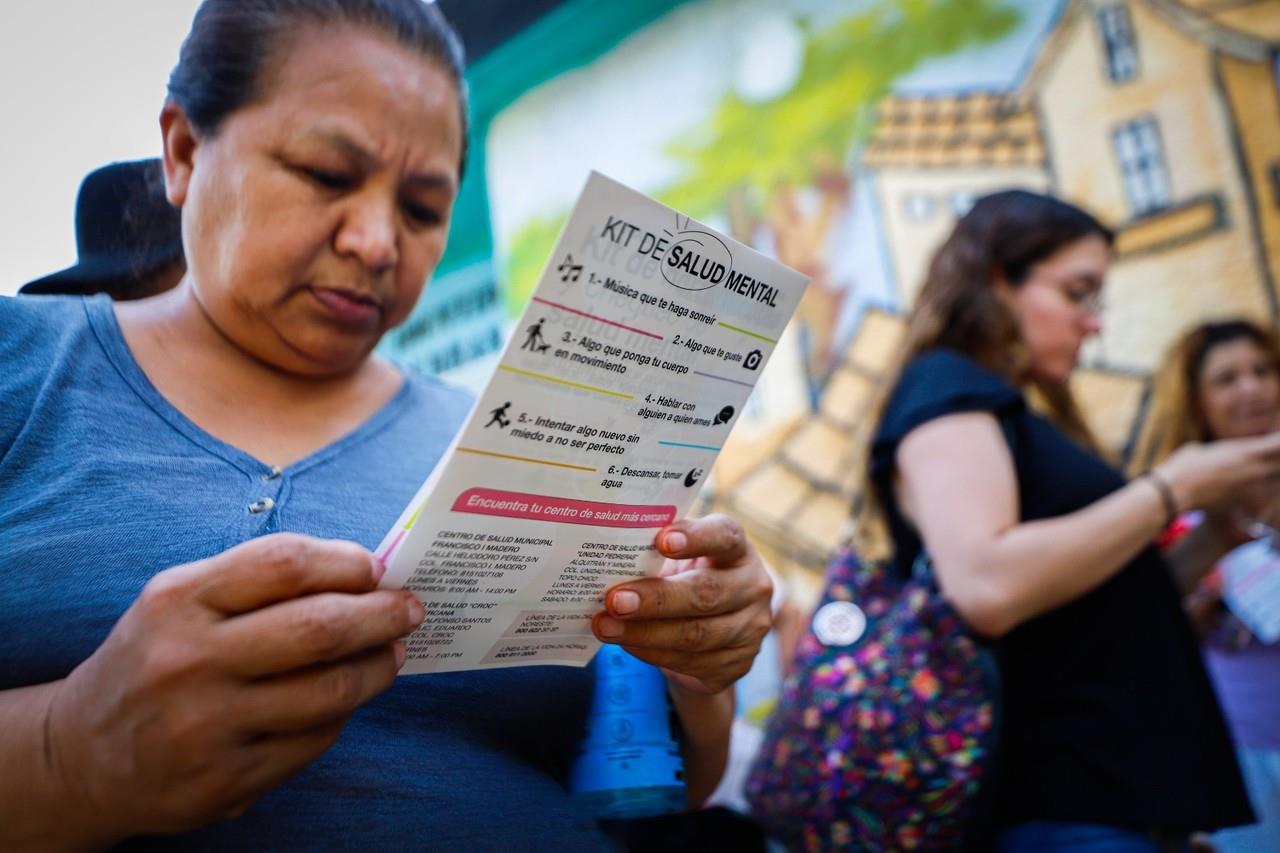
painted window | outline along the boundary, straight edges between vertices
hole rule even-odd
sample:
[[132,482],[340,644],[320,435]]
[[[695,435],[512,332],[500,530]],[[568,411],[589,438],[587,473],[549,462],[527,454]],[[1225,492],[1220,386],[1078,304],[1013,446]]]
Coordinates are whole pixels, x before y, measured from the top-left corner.
[[1120,83],[1135,79],[1138,75],[1138,57],[1131,20],[1127,6],[1122,3],[1113,3],[1097,9],[1097,21],[1105,49],[1108,75],[1113,82]]
[[1170,203],[1172,194],[1169,177],[1157,124],[1152,117],[1143,117],[1120,125],[1113,132],[1114,150],[1121,169],[1125,189],[1133,215],[1142,216],[1166,207]]
[[931,218],[934,212],[935,204],[933,197],[927,194],[914,192],[906,195],[903,200],[904,213],[909,222],[922,222]]

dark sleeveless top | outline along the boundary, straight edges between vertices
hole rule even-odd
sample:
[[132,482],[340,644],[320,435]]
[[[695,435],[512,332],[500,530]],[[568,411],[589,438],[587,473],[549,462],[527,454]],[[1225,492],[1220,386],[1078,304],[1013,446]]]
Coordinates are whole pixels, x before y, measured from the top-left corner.
[[[996,796],[998,821],[1006,825],[1032,820],[1090,822],[1150,832],[1205,830],[1254,820],[1227,731],[1167,564],[1152,545],[1104,582],[1076,600],[1018,626],[1000,641],[1005,708]],[[908,364],[886,407],[872,446],[871,475],[888,518],[898,564],[909,567],[922,543],[897,510],[891,486],[897,446],[907,434],[927,421],[954,413],[987,411],[999,418],[1010,443],[1016,472],[1021,522],[1060,516],[1083,508],[1125,485],[1123,475],[1028,408],[1020,391],[1003,378],[955,351],[935,348]]]

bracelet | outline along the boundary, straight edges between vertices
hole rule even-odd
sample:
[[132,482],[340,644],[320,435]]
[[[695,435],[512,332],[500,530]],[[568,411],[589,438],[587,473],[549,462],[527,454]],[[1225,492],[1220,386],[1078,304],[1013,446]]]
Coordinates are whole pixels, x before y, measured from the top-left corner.
[[1176,521],[1180,514],[1173,492],[1166,480],[1153,469],[1146,472],[1141,476],[1150,482],[1157,492],[1166,511],[1166,517],[1163,527],[1168,527]]

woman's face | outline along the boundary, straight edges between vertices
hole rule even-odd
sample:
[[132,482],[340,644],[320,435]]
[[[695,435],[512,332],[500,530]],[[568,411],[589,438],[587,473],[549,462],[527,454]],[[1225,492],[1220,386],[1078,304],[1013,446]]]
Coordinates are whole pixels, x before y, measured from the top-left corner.
[[1243,338],[1217,344],[1208,351],[1196,380],[1201,417],[1210,437],[1220,439],[1260,435],[1277,427],[1277,417],[1280,413],[1280,379],[1274,363],[1261,348],[1250,339]]
[[252,356],[284,371],[313,376],[335,375],[357,368],[387,330],[406,319],[444,249],[457,187],[462,138],[457,92],[445,68],[384,37],[357,29],[307,27],[267,63],[258,99],[228,116],[212,136],[200,136],[176,107],[168,106],[162,118],[166,147],[166,176],[171,200],[183,207],[183,232],[192,291],[207,317],[226,338]]
[[1027,351],[1030,373],[1038,378],[1058,383],[1067,381],[1078,360],[1080,349],[1085,339],[1101,330],[1100,296],[1111,254],[1108,243],[1099,235],[1089,235],[1066,245],[1050,256],[1034,265],[1028,277],[1019,285],[997,284],[1014,313],[1021,340]]

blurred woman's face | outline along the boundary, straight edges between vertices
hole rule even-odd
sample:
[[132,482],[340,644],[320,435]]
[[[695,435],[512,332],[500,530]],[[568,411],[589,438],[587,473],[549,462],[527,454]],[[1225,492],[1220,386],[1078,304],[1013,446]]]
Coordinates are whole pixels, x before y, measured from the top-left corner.
[[206,316],[227,339],[257,359],[286,371],[313,376],[339,375],[360,365],[386,331],[406,319],[444,249],[458,180],[457,170],[463,143],[456,89],[446,69],[385,37],[358,29],[305,27],[267,64],[258,99],[228,116],[214,134],[203,137],[189,127],[179,109],[167,106],[164,121],[167,178],[171,200],[183,206],[183,228],[191,288]]
[[1210,437],[1215,439],[1236,438],[1260,435],[1277,427],[1277,417],[1280,413],[1280,379],[1274,362],[1253,340],[1243,338],[1217,344],[1208,351],[1196,380],[1201,417]]
[[1100,235],[1089,235],[1066,245],[1050,256],[1034,265],[1025,281],[1015,286],[1002,282],[996,283],[1014,313],[1021,340],[1027,351],[1030,373],[1038,378],[1058,383],[1067,381],[1078,360],[1081,347],[1086,338],[1101,331],[1100,295],[1111,256],[1110,247]]

